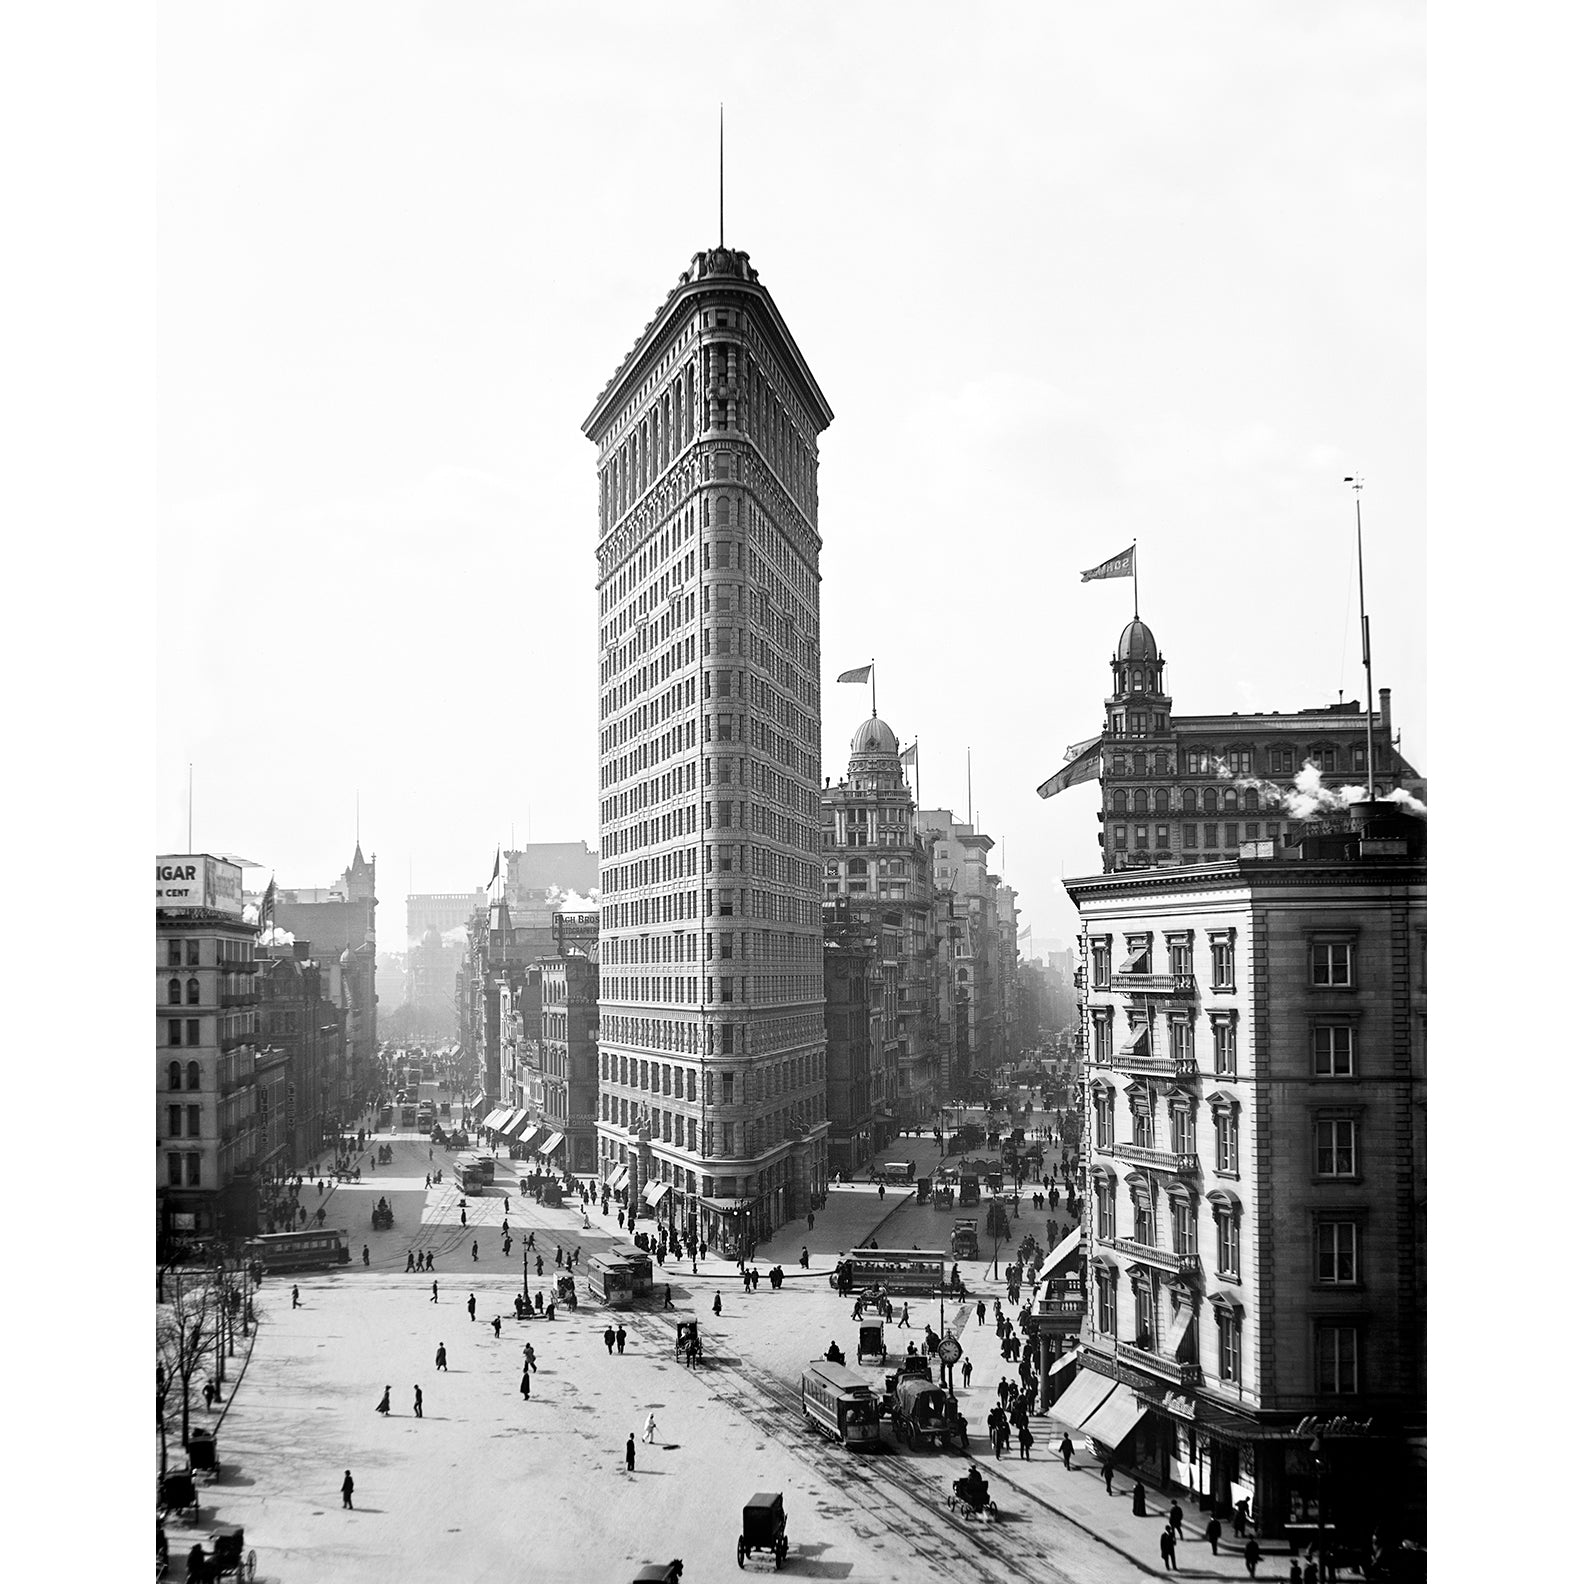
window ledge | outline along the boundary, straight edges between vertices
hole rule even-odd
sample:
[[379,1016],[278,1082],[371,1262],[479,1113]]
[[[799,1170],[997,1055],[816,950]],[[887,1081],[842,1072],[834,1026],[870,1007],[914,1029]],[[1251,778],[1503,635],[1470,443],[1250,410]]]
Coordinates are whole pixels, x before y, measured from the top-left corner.
[[1236,1181],[1240,1181],[1240,1174],[1236,1172],[1229,1172],[1217,1168],[1213,1170],[1213,1175],[1223,1180]]

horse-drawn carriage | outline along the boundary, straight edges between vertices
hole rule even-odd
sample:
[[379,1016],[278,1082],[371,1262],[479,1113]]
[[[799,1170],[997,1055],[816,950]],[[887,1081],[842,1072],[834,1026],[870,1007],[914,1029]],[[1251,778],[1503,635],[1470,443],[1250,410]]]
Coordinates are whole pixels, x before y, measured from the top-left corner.
[[676,1327],[675,1356],[678,1362],[683,1362],[688,1368],[696,1368],[703,1360],[703,1350],[697,1319],[678,1320]]
[[952,1483],[946,1499],[948,1511],[991,1521],[998,1516],[997,1504],[990,1498],[988,1485],[979,1469],[975,1466],[970,1468],[968,1474]]
[[256,1573],[256,1552],[245,1547],[244,1531],[241,1526],[218,1526],[213,1533],[213,1549],[206,1552],[201,1543],[194,1545],[187,1558],[187,1578],[191,1581],[214,1581],[230,1576],[252,1582]]
[[371,1223],[374,1230],[387,1230],[392,1228],[394,1224],[394,1215],[392,1207],[386,1197],[382,1195],[372,1210]]
[[570,1273],[563,1273],[556,1278],[557,1302],[571,1310],[577,1310],[578,1304],[575,1279]]
[[857,1348],[857,1360],[861,1363],[867,1358],[877,1359],[884,1364],[887,1357],[887,1352],[883,1324],[864,1324],[859,1326],[859,1336]]
[[168,1472],[160,1479],[157,1500],[159,1512],[163,1515],[171,1514],[186,1515],[186,1522],[195,1523],[198,1517],[199,1503],[196,1480],[190,1468]]
[[759,1492],[744,1505],[742,1531],[737,1543],[737,1564],[741,1569],[748,1555],[761,1551],[770,1552],[775,1567],[778,1571],[786,1559],[789,1547],[785,1532],[786,1520],[782,1493]]

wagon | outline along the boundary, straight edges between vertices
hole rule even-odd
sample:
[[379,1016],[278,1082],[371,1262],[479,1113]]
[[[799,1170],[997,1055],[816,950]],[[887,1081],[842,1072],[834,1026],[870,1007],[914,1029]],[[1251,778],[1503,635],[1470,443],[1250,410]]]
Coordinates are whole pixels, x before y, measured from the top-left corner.
[[678,1321],[676,1327],[675,1352],[676,1361],[683,1362],[690,1368],[696,1367],[703,1360],[703,1350],[696,1319]]
[[[229,1576],[252,1582],[256,1573],[256,1553],[251,1549],[246,1548],[243,1527],[231,1525],[215,1528],[213,1549],[204,1554],[204,1578],[216,1580]],[[189,1578],[195,1576],[189,1566]]]
[[759,1492],[755,1494],[743,1507],[743,1528],[737,1544],[737,1562],[740,1569],[749,1554],[763,1551],[771,1553],[775,1569],[779,1569],[785,1560],[789,1549],[785,1533],[785,1514],[782,1493]]
[[864,1324],[859,1326],[859,1336],[857,1350],[857,1358],[860,1363],[867,1357],[885,1361],[887,1354],[883,1325]]
[[158,1507],[162,1513],[189,1514],[189,1521],[195,1523],[198,1517],[199,1501],[196,1482],[190,1469],[167,1472],[160,1481],[158,1495]]

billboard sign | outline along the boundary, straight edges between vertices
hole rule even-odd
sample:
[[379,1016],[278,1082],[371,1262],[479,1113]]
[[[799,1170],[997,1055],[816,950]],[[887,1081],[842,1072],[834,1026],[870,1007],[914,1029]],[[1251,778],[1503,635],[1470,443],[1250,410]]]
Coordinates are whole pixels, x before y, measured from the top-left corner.
[[157,856],[156,861],[156,907],[167,909],[203,908],[219,911],[240,918],[243,910],[241,866],[205,854]]

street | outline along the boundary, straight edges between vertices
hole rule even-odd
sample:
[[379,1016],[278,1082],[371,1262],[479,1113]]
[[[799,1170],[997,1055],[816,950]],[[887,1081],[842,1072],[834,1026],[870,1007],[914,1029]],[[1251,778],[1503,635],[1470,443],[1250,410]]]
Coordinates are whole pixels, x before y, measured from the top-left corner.
[[[878,1581],[1134,1578],[1139,1566],[1102,1533],[1096,1540],[1063,1509],[1081,1476],[1064,1472],[1041,1431],[1031,1462],[994,1459],[983,1426],[1003,1365],[991,1326],[976,1326],[971,1305],[946,1310],[974,1363],[974,1386],[958,1393],[1001,1516],[991,1525],[948,1514],[944,1494],[966,1465],[957,1454],[899,1452],[887,1432],[880,1453],[852,1454],[813,1434],[800,1415],[800,1368],[834,1341],[854,1355],[850,1308],[827,1283],[835,1253],[874,1234],[884,1243],[938,1247],[951,1218],[893,1189],[835,1187],[812,1232],[796,1222],[756,1252],[760,1273],[781,1262],[788,1282],[745,1294],[735,1265],[710,1255],[695,1278],[685,1261],[657,1267],[654,1303],[618,1316],[587,1302],[549,1322],[515,1320],[511,1298],[523,1285],[522,1238],[531,1229],[546,1275],[529,1270],[528,1291],[553,1292],[555,1246],[594,1254],[614,1244],[615,1210],[583,1232],[581,1206],[545,1210],[507,1184],[488,1198],[470,1197],[467,1228],[448,1172],[453,1155],[412,1134],[395,1134],[395,1161],[326,1194],[327,1224],[350,1230],[354,1263],[333,1273],[268,1279],[257,1297],[263,1325],[217,1433],[224,1478],[204,1493],[203,1529],[215,1521],[242,1523],[263,1578],[363,1581],[430,1580],[460,1569],[472,1578],[515,1566],[555,1580],[629,1580],[639,1563],[684,1558],[689,1584],[733,1577],[741,1505],[758,1489],[786,1492],[791,1575]],[[674,1321],[698,1317],[707,1357],[696,1373],[674,1361]],[[1147,1554],[1159,1523],[1126,1517],[1121,1494],[1106,1510],[1136,1553]],[[887,1329],[891,1361],[940,1316],[938,1303],[914,1302],[911,1333]],[[940,1159],[932,1139],[889,1145],[887,1159],[911,1157],[926,1171]],[[622,1452],[654,1412],[656,1444],[638,1444],[636,1473],[626,1473]],[[392,1230],[373,1232],[369,1212],[382,1193],[396,1208]],[[986,1260],[962,1272],[974,1294],[994,1299]],[[525,1340],[538,1354],[528,1402],[518,1392]],[[405,1272],[407,1249],[433,1250],[434,1275]],[[610,1322],[626,1325],[626,1354],[608,1355],[602,1333]],[[345,1469],[355,1477],[354,1510],[342,1511],[338,1489]],[[170,1525],[172,1560],[184,1556],[194,1536]],[[1015,1237],[1044,1225],[1037,1212],[1014,1223]],[[394,1411],[385,1419],[373,1410],[388,1383]],[[502,1255],[501,1218],[512,1226],[512,1254]],[[423,1420],[412,1415],[414,1385],[424,1392]],[[1092,1470],[1081,1478],[1086,1502],[1097,1495]],[[659,1307],[669,1281],[678,1314]],[[442,1187],[424,1189],[428,1170],[442,1172]],[[290,1307],[292,1279],[301,1287],[302,1308]],[[797,1267],[806,1242],[813,1270]],[[448,1369],[434,1364],[444,1342]]]

